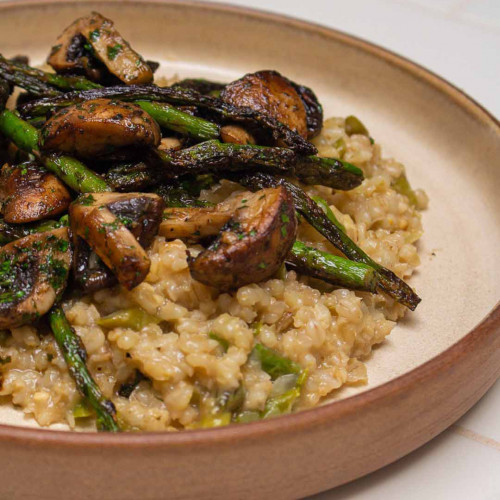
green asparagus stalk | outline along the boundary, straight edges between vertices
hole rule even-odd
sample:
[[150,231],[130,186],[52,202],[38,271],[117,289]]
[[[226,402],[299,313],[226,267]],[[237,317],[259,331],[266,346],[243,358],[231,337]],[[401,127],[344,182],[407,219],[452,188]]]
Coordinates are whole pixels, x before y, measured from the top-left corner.
[[83,77],[79,76],[64,76],[34,68],[18,61],[7,60],[0,54],[0,76],[12,84],[23,88],[34,95],[55,96],[62,94],[58,89],[66,91],[71,90],[88,90],[94,88],[101,88],[102,86]]
[[294,169],[294,175],[304,183],[310,185],[318,184],[341,190],[350,190],[360,185],[364,178],[362,170],[355,166],[347,162],[338,159],[315,156],[298,156]]
[[268,114],[248,108],[238,107],[226,103],[220,99],[209,95],[203,95],[193,90],[176,87],[160,87],[153,85],[122,85],[118,86],[70,92],[59,96],[43,98],[23,104],[20,108],[23,115],[29,117],[44,115],[48,112],[84,101],[100,98],[108,98],[126,101],[158,101],[176,105],[190,105],[205,109],[216,114],[223,119],[258,126],[276,141],[282,141],[285,146],[304,155],[312,155],[317,152],[316,148],[302,137]]
[[216,140],[210,140],[179,151],[157,151],[157,156],[163,167],[160,171],[165,178],[173,178],[188,174],[196,174],[223,171],[239,171],[250,167],[259,168],[265,168],[273,172],[290,173],[296,155],[292,150],[284,148],[271,148],[262,146],[240,145],[229,143],[222,143]]
[[110,191],[111,189],[102,177],[86,167],[86,166],[74,158],[67,156],[60,156],[53,154],[42,156],[42,161],[45,167],[61,179],[66,184],[75,191],[82,193],[86,193]]
[[104,397],[100,389],[90,374],[85,364],[87,355],[84,347],[69,323],[62,309],[58,305],[49,312],[49,321],[56,341],[63,354],[70,373],[74,379],[77,387],[87,403],[93,408],[96,413],[98,430],[116,432],[120,430],[116,418],[116,411],[113,403]]
[[322,209],[329,220],[341,231],[346,232],[345,227],[338,220],[328,204],[324,199],[317,195],[310,198]]
[[351,260],[368,265],[376,271],[378,278],[378,287],[396,300],[412,310],[416,308],[421,299],[404,281],[389,270],[374,261],[350,239],[346,233],[338,228],[326,215],[322,209],[301,189],[295,185],[283,179],[278,179],[270,175],[262,173],[256,173],[241,176],[236,180],[249,189],[254,190],[281,185],[285,185],[292,195],[296,210],[301,213],[310,224]]
[[47,82],[38,75],[33,74],[35,70],[30,68],[30,71],[25,71],[22,64],[9,61],[0,55],[0,77],[12,84],[22,87],[30,93],[36,96],[58,96],[61,92],[54,88]]
[[289,256],[287,258],[287,264],[301,273],[330,283],[337,286],[347,288],[353,290],[360,290],[375,293],[378,283],[377,274],[373,268],[365,264],[352,261],[308,246],[301,242],[296,241],[293,246]]
[[45,167],[56,175],[71,188],[78,192],[95,192],[108,191],[111,189],[102,178],[79,161],[71,157],[67,156],[48,155],[46,156],[41,155],[38,149],[39,137],[39,131],[27,122],[18,117],[14,112],[5,110],[0,113],[0,131],[19,148],[38,157]]
[[145,111],[161,126],[184,135],[187,135],[203,141],[218,138],[220,133],[219,126],[207,120],[193,116],[178,109],[168,104],[162,103],[156,103],[148,101],[136,101],[136,103]]
[[[65,76],[48,72],[20,63],[16,63],[7,60],[0,55],[0,76],[5,78],[12,83],[23,88],[36,95],[53,96],[58,96],[62,94],[60,90],[64,91],[79,90],[87,90],[103,88],[103,86],[80,76]],[[160,126],[195,138],[199,140],[207,140],[219,137],[219,127],[215,124],[201,118],[190,115],[167,104],[144,101],[136,102],[158,122]]]
[[294,175],[307,184],[320,184],[339,189],[351,189],[361,183],[363,179],[363,173],[357,168],[352,165],[328,158],[321,158],[312,156],[304,157],[297,155],[291,149],[283,148],[223,143],[216,140],[211,140],[183,150],[170,152],[158,151],[157,155],[163,167],[160,175],[166,178],[177,177],[181,175],[193,173],[224,172],[247,170],[251,167],[255,169],[264,169],[272,173]]
[[174,87],[178,87],[193,90],[202,94],[217,96],[219,95],[226,85],[226,84],[217,82],[213,82],[205,79],[184,79],[172,85]]
[[3,245],[15,240],[22,238],[31,234],[47,231],[66,226],[68,225],[68,216],[66,215],[59,220],[45,220],[29,224],[11,224],[7,223],[2,219],[0,219],[0,245]]
[[20,149],[29,153],[31,153],[38,148],[39,133],[37,129],[25,121],[18,117],[15,113],[8,110],[3,110],[0,114],[0,131]]
[[138,162],[134,163],[124,163],[116,165],[110,168],[105,175],[105,179],[108,184],[114,191],[127,192],[139,192],[155,184],[157,181],[153,171],[143,162]]

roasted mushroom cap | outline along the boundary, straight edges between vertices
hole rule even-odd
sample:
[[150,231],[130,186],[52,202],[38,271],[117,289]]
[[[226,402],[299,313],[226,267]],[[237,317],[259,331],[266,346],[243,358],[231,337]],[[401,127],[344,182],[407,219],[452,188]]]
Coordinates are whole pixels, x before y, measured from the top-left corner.
[[[119,282],[129,289],[133,288],[143,281],[149,271],[150,263],[142,244],[147,247],[156,234],[161,220],[164,203],[160,197],[154,194],[138,193],[94,193],[81,196],[70,206],[70,220],[74,238],[80,238],[86,241],[91,248],[107,267],[113,271]],[[81,244],[76,240],[76,248]],[[140,244],[136,237],[140,239]]]
[[2,203],[2,211],[5,221],[9,223],[28,223],[54,216],[66,211],[72,199],[64,184],[55,176],[33,162],[29,162],[15,166],[4,164],[0,174],[0,199]]
[[71,262],[72,254],[67,227],[54,230],[30,235],[10,243],[0,248],[0,328],[11,328],[31,322],[47,312],[61,295],[66,285]]
[[121,103],[107,99],[96,99],[87,101],[61,110],[46,122],[41,132],[41,149],[45,151],[56,151],[73,154],[82,157],[93,157],[112,153],[117,149],[131,146],[140,147],[155,147],[159,145],[161,138],[161,133],[158,125],[150,116],[137,105],[129,103]]
[[255,110],[266,112],[305,138],[308,136],[306,111],[303,102],[291,82],[275,71],[266,70],[246,75],[240,79],[229,84],[221,91],[221,98],[227,103],[242,107],[248,107]]
[[[47,61],[56,71],[65,72],[79,70],[83,70],[90,78],[97,79],[101,77],[98,66],[92,59],[95,57],[105,65],[108,71],[127,84],[139,84],[153,82],[153,72],[147,63],[133,50],[116,29],[112,21],[95,12],[89,16],[78,19],[67,28],[58,39]],[[88,50],[87,43],[91,46],[93,50]]]
[[241,200],[232,217],[214,242],[195,258],[190,260],[190,268],[192,275],[196,280],[222,290],[227,290],[270,278],[280,267],[292,246],[296,236],[297,222],[292,197],[284,187],[270,188],[258,191]]

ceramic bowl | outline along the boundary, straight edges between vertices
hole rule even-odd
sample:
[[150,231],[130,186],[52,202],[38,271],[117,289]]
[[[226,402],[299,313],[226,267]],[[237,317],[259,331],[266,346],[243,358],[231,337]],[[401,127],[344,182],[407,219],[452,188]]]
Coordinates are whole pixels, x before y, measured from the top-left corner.
[[500,368],[500,309],[495,307],[500,295],[498,248],[500,244],[500,131],[498,122],[470,98],[444,80],[408,60],[359,39],[323,27],[285,17],[218,4],[143,1],[127,2],[18,1],[0,3],[0,51],[6,56],[29,54],[35,63],[42,62],[58,34],[74,19],[94,9],[113,19],[124,36],[147,58],[160,61],[165,76],[200,77],[229,81],[249,71],[272,68],[313,88],[324,104],[326,116],[359,115],[388,155],[404,162],[413,185],[425,188],[431,200],[423,216],[425,234],[420,245],[422,264],[411,283],[424,299],[416,312],[406,317],[367,363],[370,382],[366,387],[342,390],[329,403],[309,411],[247,425],[173,433],[97,434],[33,428],[33,423],[4,404],[0,412],[1,498],[144,499],[175,498],[293,498],[315,493],[362,476],[416,449],[454,422],[476,402],[498,377]]

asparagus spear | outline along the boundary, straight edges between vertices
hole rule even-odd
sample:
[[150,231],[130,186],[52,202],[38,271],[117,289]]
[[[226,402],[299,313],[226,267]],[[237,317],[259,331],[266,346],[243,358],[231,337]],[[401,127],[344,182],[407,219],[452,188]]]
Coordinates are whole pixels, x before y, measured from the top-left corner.
[[87,90],[93,88],[100,88],[100,85],[92,82],[83,77],[75,76],[63,76],[53,73],[46,72],[17,61],[9,61],[0,54],[0,76],[12,84],[23,88],[32,94],[39,96],[56,96],[62,93],[56,89],[67,90]]
[[45,81],[34,75],[30,72],[23,71],[18,63],[9,62],[4,57],[0,55],[0,77],[12,84],[22,87],[30,93],[36,96],[58,96],[60,92]]
[[312,185],[318,184],[341,190],[350,190],[360,185],[363,180],[363,172],[357,167],[347,162],[338,159],[313,156],[297,156],[293,174],[305,184]]
[[169,87],[158,87],[154,85],[131,85],[127,86],[116,86],[104,88],[70,92],[60,96],[44,98],[23,104],[20,109],[24,116],[32,117],[51,111],[87,100],[102,98],[109,98],[130,101],[144,100],[165,102],[176,105],[190,105],[200,107],[216,114],[224,120],[229,120],[235,122],[241,122],[252,125],[256,125],[267,132],[276,141],[280,141],[288,147],[306,155],[311,155],[317,152],[316,148],[310,143],[268,114],[253,110],[249,108],[237,107],[226,103],[220,99],[209,95],[203,95],[188,89]]
[[184,79],[172,85],[175,88],[183,88],[193,90],[202,94],[217,96],[219,95],[226,85],[226,84],[217,82],[213,82],[205,79]]
[[[80,76],[65,76],[48,72],[20,63],[9,62],[0,54],[0,77],[4,76],[10,82],[27,90],[35,95],[56,96],[63,94],[58,89],[65,91],[74,90],[87,90],[103,88],[103,86]],[[138,104],[162,126],[171,130],[202,140],[213,139],[219,137],[219,127],[215,124],[201,118],[190,115],[167,104],[141,101]]]
[[295,269],[301,273],[323,280],[337,286],[355,290],[369,291],[375,293],[378,282],[376,273],[374,269],[366,264],[354,262],[349,260],[308,246],[301,242],[296,241],[293,246],[289,256],[287,258],[287,266]]
[[160,171],[160,177],[170,178],[189,173],[226,172],[246,170],[250,167],[256,169],[263,169],[275,173],[294,175],[307,184],[320,184],[343,190],[351,189],[359,185],[363,179],[362,171],[350,164],[333,159],[310,156],[304,157],[287,148],[283,148],[223,143],[216,140],[211,140],[186,149],[170,152],[158,151],[156,155],[163,167]]
[[262,189],[266,187],[274,187],[284,184],[291,193],[294,200],[296,210],[300,212],[313,227],[324,236],[337,248],[351,260],[365,264],[373,268],[377,274],[379,288],[411,310],[415,309],[421,300],[418,296],[404,281],[389,270],[374,261],[349,238],[345,232],[341,230],[329,219],[321,208],[301,189],[295,185],[283,179],[278,179],[270,175],[262,173],[256,173],[239,177],[235,180],[249,189],[254,190]]
[[48,155],[43,157],[38,150],[39,136],[39,131],[27,122],[18,117],[16,114],[7,110],[0,112],[0,131],[19,148],[27,152],[35,155],[45,167],[63,180],[69,187],[78,192],[93,192],[110,191],[109,187],[101,177],[74,158],[67,156]]
[[328,204],[324,199],[317,195],[310,197],[324,212],[327,217],[340,231],[345,232],[345,227],[338,220]]
[[2,245],[34,233],[47,231],[68,225],[68,216],[66,215],[59,220],[45,220],[31,224],[8,224],[2,219],[0,219],[0,245]]
[[143,162],[138,162],[134,163],[122,163],[110,168],[105,175],[105,179],[108,184],[114,191],[127,192],[139,192],[148,188],[156,183],[156,177],[150,167]]
[[207,120],[193,116],[165,103],[158,103],[147,101],[136,101],[136,103],[154,119],[161,126],[179,133],[193,137],[200,140],[208,140],[218,138],[220,133],[219,126]]
[[170,178],[193,173],[205,173],[221,171],[237,171],[251,167],[263,167],[272,171],[284,173],[290,172],[291,166],[295,160],[295,154],[292,150],[284,148],[270,148],[262,146],[242,145],[227,143],[222,143],[216,140],[210,140],[182,150],[169,152],[158,150],[157,156],[162,165],[161,173],[164,178]]
[[78,389],[89,405],[93,408],[96,413],[98,430],[116,432],[120,430],[117,423],[116,416],[116,411],[112,402],[105,398],[90,374],[85,364],[87,355],[84,347],[76,334],[67,320],[63,311],[58,305],[49,312],[49,319],[50,325],[57,343],[61,350],[66,361],[70,373],[74,379]]

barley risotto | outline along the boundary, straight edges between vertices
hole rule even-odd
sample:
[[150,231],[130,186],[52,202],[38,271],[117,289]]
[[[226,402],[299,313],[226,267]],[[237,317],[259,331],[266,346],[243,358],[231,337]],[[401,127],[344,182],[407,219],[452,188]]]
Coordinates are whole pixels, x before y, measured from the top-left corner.
[[171,431],[251,422],[313,407],[342,386],[367,383],[366,359],[375,345],[381,343],[408,309],[415,310],[421,298],[405,283],[420,263],[416,243],[423,233],[420,212],[428,204],[424,191],[410,187],[403,164],[382,156],[381,146],[357,117],[323,119],[322,107],[313,91],[272,70],[257,71],[228,84],[196,79],[183,80],[154,78],[158,64],[144,59],[122,38],[111,20],[94,12],[66,27],[49,54],[47,70],[30,67],[28,57],[0,57],[0,156],[4,164],[0,176],[0,375],[2,404],[13,404],[43,427],[62,422],[71,428],[116,431]]

